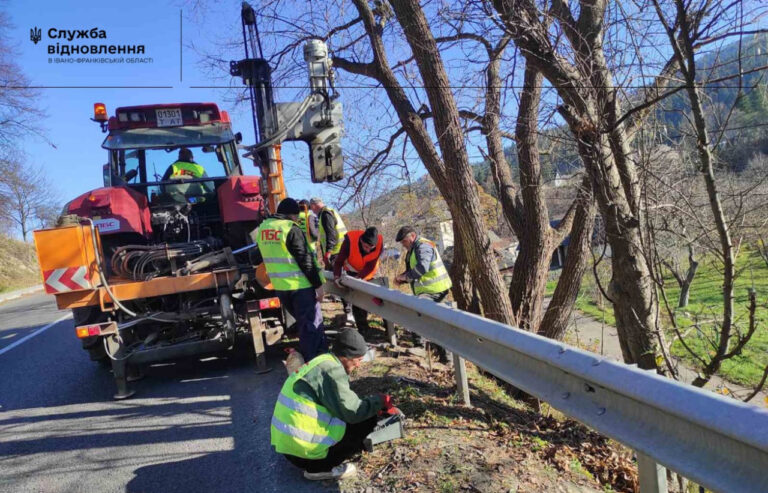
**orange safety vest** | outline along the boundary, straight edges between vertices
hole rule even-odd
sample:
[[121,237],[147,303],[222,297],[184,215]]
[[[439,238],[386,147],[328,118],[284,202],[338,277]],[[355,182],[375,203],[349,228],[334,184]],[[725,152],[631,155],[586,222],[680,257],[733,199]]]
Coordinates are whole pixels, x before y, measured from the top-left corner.
[[350,246],[349,255],[344,266],[347,271],[361,272],[366,263],[376,258],[376,264],[372,272],[362,280],[368,280],[374,277],[377,273],[380,261],[380,256],[383,246],[383,238],[379,233],[376,247],[369,253],[364,256],[359,246],[360,239],[364,232],[361,230],[348,231],[347,236]]

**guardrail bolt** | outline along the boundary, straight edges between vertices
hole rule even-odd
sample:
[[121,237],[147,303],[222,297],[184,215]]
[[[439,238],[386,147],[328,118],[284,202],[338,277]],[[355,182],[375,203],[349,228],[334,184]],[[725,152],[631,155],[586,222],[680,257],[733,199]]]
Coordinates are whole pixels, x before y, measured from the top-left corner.
[[571,395],[570,392],[565,392],[561,394],[561,397],[564,399],[568,399],[570,396]]
[[606,413],[606,408],[602,407],[599,407],[597,411],[597,415],[601,416]]

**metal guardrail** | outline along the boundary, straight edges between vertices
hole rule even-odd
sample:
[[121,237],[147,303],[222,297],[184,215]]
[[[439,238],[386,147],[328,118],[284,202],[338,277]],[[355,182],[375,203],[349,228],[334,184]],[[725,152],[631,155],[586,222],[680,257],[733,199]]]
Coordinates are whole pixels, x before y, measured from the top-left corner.
[[768,491],[768,411],[763,409],[665,378],[654,373],[613,361],[568,345],[440,304],[345,276],[341,283],[348,289],[340,290],[330,282],[326,284],[328,291],[344,298],[349,302],[436,342],[518,388],[548,403],[565,414],[637,451],[641,491],[646,492],[666,491],[666,475],[661,464],[713,491],[742,492]]

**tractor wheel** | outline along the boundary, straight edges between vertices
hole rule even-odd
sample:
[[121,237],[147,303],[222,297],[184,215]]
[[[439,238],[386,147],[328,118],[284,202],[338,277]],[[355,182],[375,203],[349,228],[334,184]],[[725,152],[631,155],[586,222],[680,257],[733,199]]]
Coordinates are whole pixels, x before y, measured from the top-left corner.
[[236,323],[236,316],[231,295],[227,292],[222,292],[219,296],[220,313],[223,323],[224,321],[225,337],[234,345],[237,326]]

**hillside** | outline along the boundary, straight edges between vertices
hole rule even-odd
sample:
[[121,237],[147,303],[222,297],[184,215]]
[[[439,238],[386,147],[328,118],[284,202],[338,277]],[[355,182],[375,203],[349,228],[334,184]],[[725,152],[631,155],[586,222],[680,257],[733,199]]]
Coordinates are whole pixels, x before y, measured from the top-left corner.
[[40,283],[40,277],[33,245],[0,235],[0,292],[31,286]]
[[[367,206],[347,214],[348,226],[358,228],[368,225],[375,225],[384,237],[386,246],[397,246],[394,240],[397,230],[404,225],[411,225],[428,237],[435,239],[438,235],[439,223],[451,220],[450,213],[436,186],[429,176],[425,176],[410,185],[403,185],[381,195],[375,199]],[[492,230],[501,236],[509,236],[509,231],[501,217],[499,202],[478,185],[478,190],[486,222]]]
[[[740,48],[738,42],[731,43],[718,52],[703,52],[697,58],[699,80],[724,79],[741,71],[745,73],[740,84],[738,77],[706,85],[704,99],[705,111],[709,116],[708,124],[714,136],[727,124],[726,130],[717,148],[717,155],[723,167],[739,172],[747,170],[757,162],[768,157],[768,83],[765,71],[755,70],[768,64],[768,34],[763,33],[745,37]],[[540,148],[549,150],[541,156],[542,172],[545,182],[551,182],[557,173],[567,175],[580,168],[581,163],[571,136],[564,126],[551,127],[540,135]],[[660,103],[656,108],[655,117],[667,144],[673,146],[681,145],[689,132],[688,124],[689,102],[685,92],[679,92]],[[494,194],[489,164],[483,161],[474,164],[476,178],[490,194]],[[513,143],[504,151],[516,181],[519,174],[515,147]],[[629,101],[623,101],[624,106],[628,108],[642,100],[642,93],[638,90],[629,94]],[[743,87],[739,97],[739,85]]]

